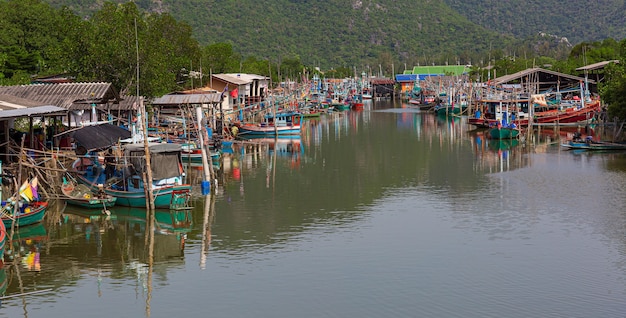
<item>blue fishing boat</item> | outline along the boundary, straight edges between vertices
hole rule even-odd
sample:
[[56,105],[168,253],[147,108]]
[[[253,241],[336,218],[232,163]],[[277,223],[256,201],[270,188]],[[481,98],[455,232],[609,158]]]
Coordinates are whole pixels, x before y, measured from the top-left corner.
[[[147,171],[145,144],[130,144],[124,146],[124,154],[119,159],[111,178],[107,179],[98,160],[89,160],[90,158],[80,158],[73,162],[73,169],[76,180],[81,183],[90,186],[95,192],[101,183],[105,193],[117,198],[116,205],[135,207],[147,207],[146,189],[144,185],[144,175]],[[191,185],[183,183],[184,173],[181,154],[181,144],[151,143],[148,146],[150,153],[150,164],[153,179],[151,187],[154,199],[154,208],[177,208],[187,204],[191,189]]]
[[573,150],[598,151],[613,151],[626,150],[626,143],[622,143],[599,141],[595,141],[588,139],[590,140],[578,141],[572,140],[560,146]]

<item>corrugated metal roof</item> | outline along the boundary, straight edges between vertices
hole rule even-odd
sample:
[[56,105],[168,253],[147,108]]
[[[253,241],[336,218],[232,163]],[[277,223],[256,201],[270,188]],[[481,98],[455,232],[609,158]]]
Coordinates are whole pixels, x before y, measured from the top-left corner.
[[395,84],[395,82],[393,79],[385,78],[373,78],[369,80],[372,85],[386,85]]
[[[585,79],[583,78],[567,74],[553,71],[541,68],[530,68],[513,74],[498,77],[492,80],[492,83],[496,85],[507,83],[536,73],[543,73],[563,78],[569,79],[573,81],[584,81]],[[591,83],[595,83],[595,81],[589,80],[587,81]]]
[[121,100],[117,103],[106,105],[99,106],[97,107],[98,109],[106,111],[107,109],[116,110],[121,110],[128,111],[133,110],[133,111],[137,109],[136,105],[138,104],[137,101],[137,96],[126,95],[125,96],[121,96]]
[[208,94],[170,94],[154,99],[150,104],[163,106],[170,105],[179,105],[198,104],[202,104],[221,103],[222,100],[221,93],[212,93]]
[[619,62],[619,60],[607,60],[609,61],[604,61],[592,64],[577,68],[576,71],[594,70],[603,68],[607,65],[611,63],[615,63],[618,64]]
[[38,106],[42,106],[46,104],[40,102],[34,101],[27,99],[17,97],[12,95],[2,94],[0,97],[0,110],[7,110],[23,108]]
[[245,85],[250,83],[256,80],[266,80],[269,78],[262,76],[253,74],[235,73],[231,73],[227,74],[212,74],[213,77],[221,80],[231,84],[240,85]]
[[69,109],[80,109],[84,107],[80,104],[87,105],[92,103],[101,104],[119,100],[119,96],[117,92],[110,83],[103,83],[69,83],[47,84],[38,84],[11,86],[0,86],[0,94],[8,95],[40,102],[46,105],[52,105]]
[[4,119],[22,117],[29,116],[27,117],[38,115],[48,115],[55,114],[64,115],[67,113],[67,109],[55,106],[48,105],[44,106],[38,106],[26,108],[8,110],[4,110],[0,111],[0,119]]
[[218,93],[219,91],[210,87],[206,86],[205,87],[201,87],[188,90],[181,91],[172,93],[173,94],[201,94],[214,93]]

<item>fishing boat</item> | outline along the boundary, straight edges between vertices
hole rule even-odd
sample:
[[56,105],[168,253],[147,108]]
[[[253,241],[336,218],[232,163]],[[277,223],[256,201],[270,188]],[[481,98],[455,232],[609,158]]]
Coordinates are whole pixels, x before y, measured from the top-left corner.
[[[75,160],[72,165],[75,179],[80,183],[88,186],[93,191],[98,191],[98,185],[102,184],[105,193],[117,198],[116,205],[135,207],[147,207],[146,189],[144,185],[144,175],[147,171],[148,166],[145,157],[145,147],[143,143],[124,145],[124,155],[118,162],[112,178],[107,180],[97,160],[92,160],[88,157]],[[192,185],[182,183],[184,175],[180,144],[158,143],[148,143],[150,154],[150,164],[153,180],[151,186],[155,208],[178,208],[188,203],[188,199]]]
[[592,139],[588,139],[584,140],[572,140],[560,146],[573,150],[598,151],[613,151],[626,150],[626,143],[621,143],[601,141],[594,141]]
[[[202,163],[202,150],[199,146],[192,142],[193,143],[185,143],[181,144],[181,156],[184,162],[198,163]],[[210,157],[213,162],[219,161],[220,157],[220,152],[211,150],[210,153]],[[231,143],[228,145],[232,145],[232,141]]]
[[364,108],[364,103],[359,101],[355,101],[350,104],[352,110],[363,110]]
[[3,223],[6,228],[11,228],[14,226],[20,227],[35,224],[40,222],[44,219],[48,204],[46,201],[35,201],[29,202],[20,200],[17,204],[18,204],[17,212],[13,214],[14,202],[11,198],[6,203],[2,210],[2,219]]
[[372,99],[372,95],[371,91],[369,87],[367,87],[363,89],[362,95],[362,99]]
[[349,103],[341,102],[334,102],[330,105],[332,106],[334,110],[341,111],[349,110],[351,107]]
[[[529,99],[512,99],[510,100],[486,100],[480,101],[481,105],[475,113],[468,120],[468,124],[481,128],[488,128],[497,125],[499,115],[507,109],[513,114],[516,114],[516,122],[519,127],[526,127],[529,123]],[[590,121],[601,109],[600,101],[593,101],[584,105],[569,105],[565,108],[557,108],[549,110],[537,111],[533,111],[533,123],[538,124],[557,124],[561,125],[574,124]]]
[[275,114],[276,115],[270,114],[266,115],[263,122],[258,124],[247,123],[245,124],[238,124],[238,135],[296,135],[300,134],[302,117],[299,112],[289,111],[282,111]]
[[65,201],[69,204],[86,208],[108,208],[114,206],[117,200],[117,198],[106,193],[102,187],[99,187],[97,192],[92,191],[89,187],[83,184],[76,184],[64,178],[61,188],[62,193],[66,196]]

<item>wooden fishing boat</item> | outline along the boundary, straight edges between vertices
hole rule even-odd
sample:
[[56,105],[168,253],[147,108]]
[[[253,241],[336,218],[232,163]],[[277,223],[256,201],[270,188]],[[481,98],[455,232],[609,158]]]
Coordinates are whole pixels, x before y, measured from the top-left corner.
[[[198,163],[202,163],[202,149],[198,147],[195,143],[187,143],[183,144],[182,143],[181,157],[185,162]],[[220,152],[216,151],[210,151],[210,157],[213,162],[219,161],[220,157]]]
[[[507,101],[481,101],[488,104],[483,110],[487,112],[485,113],[478,111],[468,119],[468,124],[481,128],[487,128],[495,126],[498,122],[497,116],[505,108],[505,104],[512,114],[516,114],[515,123],[521,127],[526,127],[529,123],[529,117],[527,112],[528,106],[528,100],[509,100]],[[583,107],[570,107],[560,111],[556,109],[547,111],[533,113],[533,123],[546,125],[549,124],[574,124],[589,121],[595,114],[601,110],[600,101],[593,101]],[[523,103],[526,111],[520,111]]]
[[349,110],[351,106],[349,105],[351,104],[341,103],[333,103],[332,106],[334,110],[341,111]]
[[86,208],[108,208],[115,205],[117,198],[106,193],[102,187],[96,192],[92,191],[89,187],[83,184],[75,184],[66,180],[65,179],[61,187],[62,193],[66,196],[65,201],[69,204]]
[[560,146],[573,150],[600,151],[613,151],[626,150],[626,143],[620,143],[600,141],[594,141],[590,139],[585,140],[572,140]]
[[6,205],[3,208],[2,219],[3,223],[6,228],[10,228],[14,225],[19,227],[29,225],[35,224],[40,222],[44,219],[45,215],[48,205],[48,203],[44,201],[34,201],[32,202],[23,202],[21,207],[18,209],[17,214],[13,215],[13,206]]
[[364,108],[364,103],[356,101],[356,102],[351,103],[351,109],[354,110],[363,110]]
[[237,135],[293,135],[300,134],[302,117],[299,112],[287,111],[276,113],[276,116],[270,114],[265,117],[263,122],[258,124],[250,124],[252,123],[240,124],[237,126],[239,131]]
[[[121,161],[117,166],[113,178],[106,180],[101,168],[96,161],[77,159],[72,166],[75,178],[79,183],[87,185],[93,191],[98,191],[98,184],[103,184],[104,193],[117,198],[116,205],[135,207],[146,207],[146,193],[143,176],[148,166],[145,159],[145,144],[130,144],[124,146],[124,155]],[[188,204],[191,185],[182,183],[184,173],[181,154],[181,145],[164,143],[149,143],[149,148],[151,160],[150,165],[153,177],[152,188],[155,208],[178,208]]]

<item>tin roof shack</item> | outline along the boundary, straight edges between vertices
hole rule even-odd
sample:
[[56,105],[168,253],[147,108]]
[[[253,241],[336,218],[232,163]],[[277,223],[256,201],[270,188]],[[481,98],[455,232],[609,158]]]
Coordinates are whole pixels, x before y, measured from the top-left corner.
[[156,114],[159,132],[168,140],[179,136],[190,130],[196,130],[191,128],[198,121],[195,117],[195,108],[199,106],[202,107],[204,118],[208,118],[207,123],[213,131],[221,135],[222,129],[222,119],[224,115],[222,107],[222,102],[226,95],[211,89],[198,89],[188,91],[176,92],[154,99],[151,104]]
[[53,105],[73,112],[68,112],[68,125],[75,123],[87,121],[98,121],[117,104],[122,100],[118,93],[111,83],[66,83],[44,84],[37,84],[10,86],[0,86],[0,95],[4,95],[16,97],[29,100],[47,105]]
[[213,74],[211,78],[211,87],[218,91],[226,94],[221,108],[225,111],[238,110],[238,109],[257,104],[265,100],[269,90],[269,78],[261,75],[238,73],[230,73],[226,74]]
[[376,99],[384,98],[386,99],[395,98],[395,88],[394,90],[395,80],[388,78],[371,78],[370,83],[372,87],[373,93],[373,97],[378,98]]
[[[31,104],[34,102],[20,99],[22,105],[16,104],[11,104],[18,107],[11,109],[3,108],[0,112],[0,157],[3,162],[11,162],[19,160],[17,153],[11,146],[20,145],[24,137],[24,146],[31,149],[39,149],[52,148],[51,144],[45,144],[52,141],[46,137],[50,137],[50,131],[46,125],[46,117],[64,116],[66,109],[55,106],[47,105],[27,107],[23,106],[25,104]],[[19,118],[24,118],[28,120],[28,127],[27,132],[22,132],[14,129],[15,120]],[[6,98],[0,97],[1,104],[6,105]],[[18,102],[14,98],[13,103]],[[35,125],[39,126],[37,129]]]
[[[54,147],[69,148],[71,144],[68,136],[56,137],[63,129],[63,124],[70,126],[78,126],[86,122],[93,122],[101,120],[109,120],[113,117],[111,111],[118,108],[118,119],[122,115],[119,110],[123,102],[116,90],[110,83],[57,83],[4,86],[0,86],[0,109],[21,109],[39,106],[54,106],[60,108],[53,113],[41,118],[48,119],[52,116],[52,120],[41,120],[38,124],[45,133],[39,134],[39,139],[43,134],[43,140],[36,141],[35,132],[30,132],[30,138],[26,142],[26,146],[33,149],[50,149]],[[15,129],[15,119],[26,116],[10,116],[2,125],[0,130]],[[124,113],[133,111],[130,106]],[[26,127],[21,127],[23,132]]]

